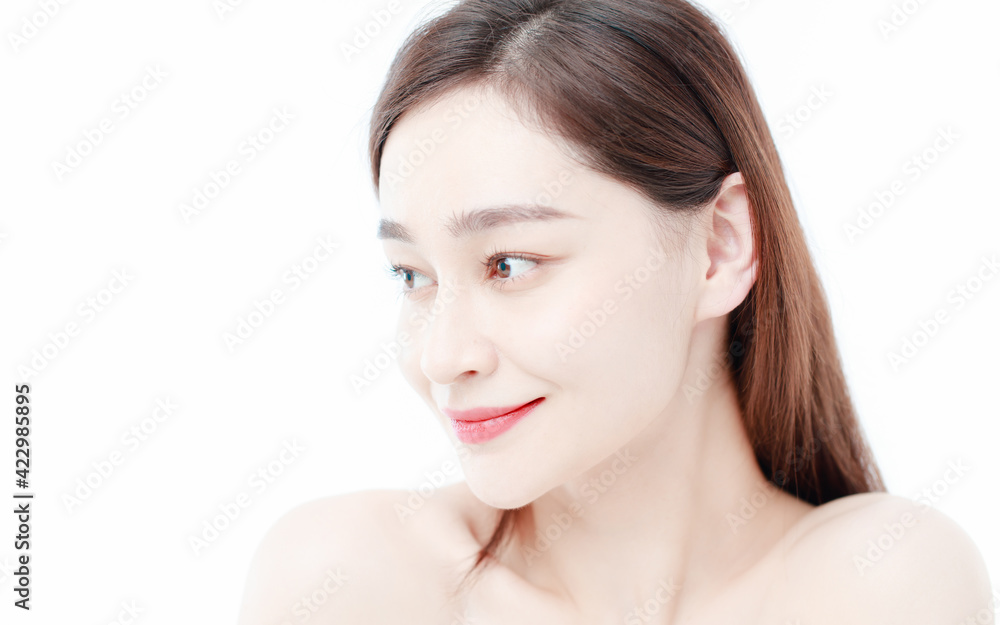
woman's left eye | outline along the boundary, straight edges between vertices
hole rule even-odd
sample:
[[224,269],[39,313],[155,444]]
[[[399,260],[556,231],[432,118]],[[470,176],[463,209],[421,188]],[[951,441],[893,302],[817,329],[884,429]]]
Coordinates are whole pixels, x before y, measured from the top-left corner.
[[501,282],[510,282],[520,277],[528,270],[530,270],[532,264],[538,264],[532,259],[516,255],[498,255],[491,258],[488,262],[487,267],[491,272],[495,270],[497,275]]

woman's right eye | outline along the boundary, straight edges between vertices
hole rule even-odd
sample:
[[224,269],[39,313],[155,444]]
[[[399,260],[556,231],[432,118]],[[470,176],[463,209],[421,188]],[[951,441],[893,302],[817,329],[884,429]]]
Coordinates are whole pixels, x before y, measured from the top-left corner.
[[422,274],[406,267],[395,265],[390,265],[388,269],[390,278],[401,282],[400,293],[408,295],[426,285],[421,285],[416,283],[422,278],[429,283],[433,282]]

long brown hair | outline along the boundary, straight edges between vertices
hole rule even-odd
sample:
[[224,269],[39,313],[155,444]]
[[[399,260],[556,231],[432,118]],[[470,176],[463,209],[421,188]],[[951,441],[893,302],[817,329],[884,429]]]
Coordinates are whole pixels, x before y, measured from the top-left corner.
[[[382,155],[388,135],[403,114],[460,86],[486,86],[496,89],[582,153],[591,168],[629,185],[653,200],[665,212],[693,213],[716,197],[727,174],[741,171],[749,197],[758,276],[746,299],[730,313],[728,366],[738,394],[743,422],[762,472],[770,481],[803,500],[817,505],[851,494],[885,490],[879,471],[859,426],[845,380],[826,298],[801,229],[772,137],[752,87],[735,52],[719,28],[705,13],[683,0],[464,0],[412,33],[395,58],[373,112],[369,148],[373,182],[378,193]],[[470,576],[502,546],[513,528],[518,510],[501,510],[498,526],[468,572]]]

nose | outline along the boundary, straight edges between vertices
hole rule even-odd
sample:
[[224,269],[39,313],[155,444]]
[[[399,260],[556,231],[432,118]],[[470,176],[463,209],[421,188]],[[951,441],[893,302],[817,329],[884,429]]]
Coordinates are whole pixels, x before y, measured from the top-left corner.
[[455,288],[440,288],[437,294],[429,321],[424,330],[420,363],[424,375],[435,384],[447,385],[476,374],[491,374],[497,366],[497,356],[494,345],[482,331],[484,318],[488,311],[479,310],[471,293],[461,293]]

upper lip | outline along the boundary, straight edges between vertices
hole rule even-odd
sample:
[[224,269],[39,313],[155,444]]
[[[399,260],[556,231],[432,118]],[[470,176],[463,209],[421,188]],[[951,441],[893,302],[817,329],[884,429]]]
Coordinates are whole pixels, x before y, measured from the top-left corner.
[[526,405],[545,398],[536,398],[530,401],[521,404],[499,407],[484,407],[474,408],[467,410],[456,410],[445,408],[440,409],[452,420],[476,422],[495,418],[514,411]]

